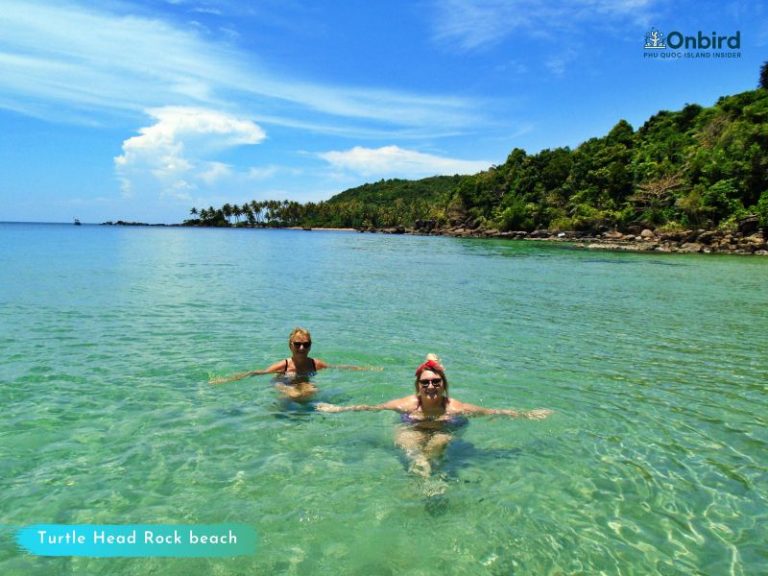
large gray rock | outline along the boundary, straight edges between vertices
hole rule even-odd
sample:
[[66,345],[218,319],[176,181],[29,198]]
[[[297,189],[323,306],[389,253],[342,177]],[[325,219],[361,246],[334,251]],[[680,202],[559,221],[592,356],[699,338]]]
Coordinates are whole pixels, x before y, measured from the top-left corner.
[[685,242],[678,250],[679,252],[684,253],[697,253],[702,252],[703,246],[702,244],[694,242]]

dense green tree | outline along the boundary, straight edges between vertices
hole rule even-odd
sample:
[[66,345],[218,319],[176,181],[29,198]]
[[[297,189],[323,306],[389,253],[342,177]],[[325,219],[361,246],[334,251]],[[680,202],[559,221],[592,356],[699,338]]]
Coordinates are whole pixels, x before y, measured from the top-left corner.
[[230,219],[233,213],[233,209],[231,204],[227,203],[225,203],[222,207],[221,211],[222,209],[223,214],[227,221]]
[[766,190],[761,196],[756,205],[755,210],[756,214],[758,217],[760,225],[764,231],[768,231],[768,190]]
[[[502,164],[473,175],[432,177],[419,180],[388,179],[349,189],[324,202],[302,204],[286,200],[254,200],[240,207],[230,205],[200,210],[199,217],[186,222],[193,225],[228,226],[233,214],[240,225],[254,226],[411,227],[418,221],[433,226],[481,227],[508,230],[546,228],[560,230],[593,230],[639,226],[734,227],[739,219],[751,213],[758,215],[764,227],[768,221],[768,89],[763,88],[720,98],[711,108],[688,103],[679,111],[661,111],[649,118],[636,132],[626,120],[621,120],[603,137],[591,138],[575,148],[546,149],[532,155],[516,147]],[[244,213],[247,222],[238,221]]]

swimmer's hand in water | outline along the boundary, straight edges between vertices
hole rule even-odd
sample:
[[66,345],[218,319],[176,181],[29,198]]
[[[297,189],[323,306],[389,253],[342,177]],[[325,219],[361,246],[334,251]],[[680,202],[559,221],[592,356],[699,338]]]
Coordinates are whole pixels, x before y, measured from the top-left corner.
[[315,403],[315,408],[317,411],[333,413],[339,412],[343,412],[343,407],[327,403],[321,402]]
[[342,406],[320,402],[314,405],[317,411],[335,413],[353,411],[375,411],[385,409],[384,405],[378,405],[374,406],[370,405],[348,405]]
[[535,409],[523,413],[523,417],[534,420],[540,420],[544,419],[553,414],[553,411],[548,409]]

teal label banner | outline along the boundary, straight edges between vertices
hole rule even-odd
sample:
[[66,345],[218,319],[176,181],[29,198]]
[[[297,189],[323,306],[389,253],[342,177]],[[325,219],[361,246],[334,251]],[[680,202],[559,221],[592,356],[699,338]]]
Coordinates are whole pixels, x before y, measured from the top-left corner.
[[223,557],[251,555],[256,553],[257,535],[252,527],[241,524],[176,525],[84,525],[39,524],[21,528],[16,535],[16,540],[20,548],[31,554],[42,556],[127,557]]

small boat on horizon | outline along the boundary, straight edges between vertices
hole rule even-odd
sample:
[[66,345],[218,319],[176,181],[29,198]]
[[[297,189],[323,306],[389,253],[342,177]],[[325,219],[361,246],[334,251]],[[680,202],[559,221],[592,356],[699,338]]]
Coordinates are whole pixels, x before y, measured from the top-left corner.
[[74,225],[80,226],[81,224],[80,220],[78,218],[74,218]]

